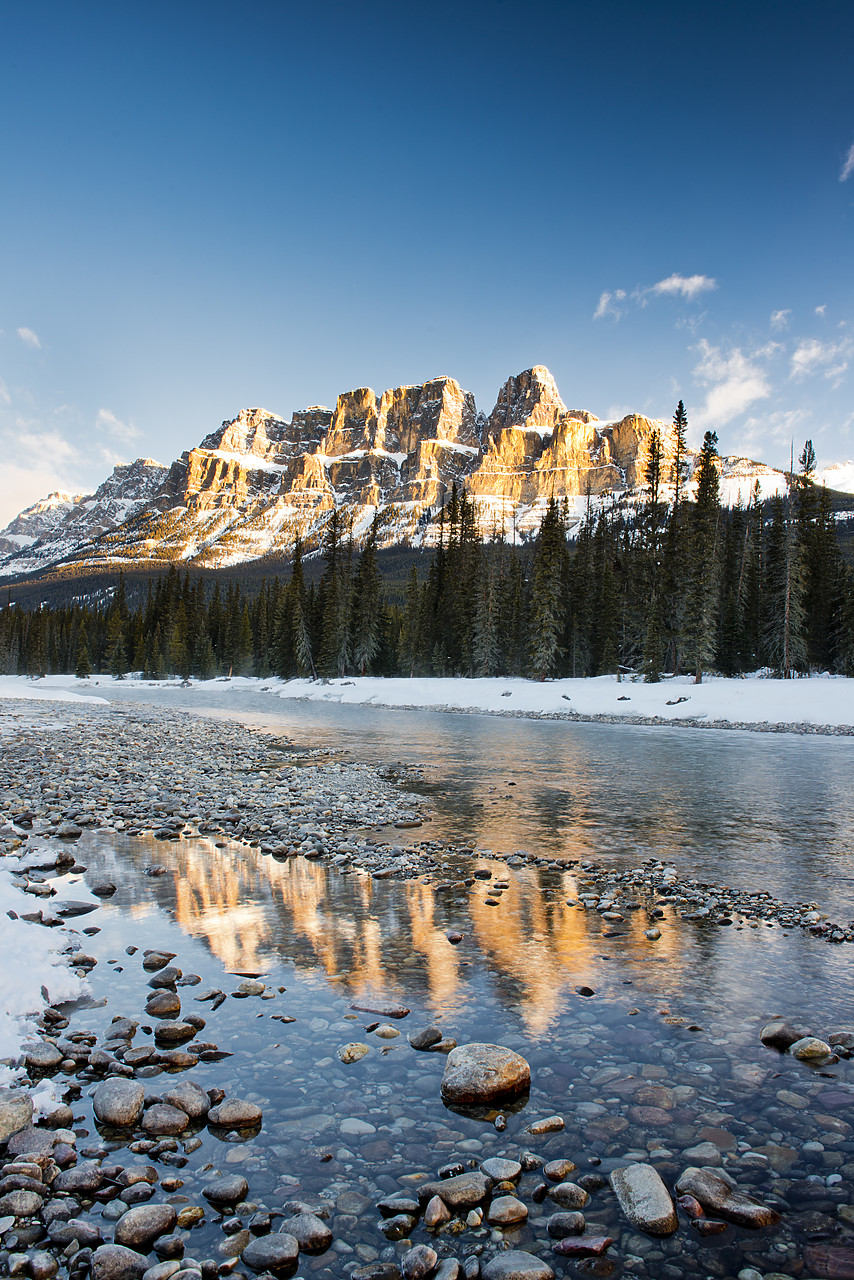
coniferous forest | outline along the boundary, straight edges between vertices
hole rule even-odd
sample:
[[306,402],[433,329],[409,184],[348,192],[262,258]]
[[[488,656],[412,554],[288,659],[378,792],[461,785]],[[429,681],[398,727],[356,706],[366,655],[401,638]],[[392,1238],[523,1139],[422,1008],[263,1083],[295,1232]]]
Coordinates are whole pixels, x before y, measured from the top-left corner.
[[689,499],[685,412],[680,401],[669,440],[651,437],[642,501],[589,512],[570,538],[567,504],[550,500],[536,542],[520,548],[481,535],[466,491],[453,489],[440,515],[438,546],[413,565],[403,599],[387,599],[378,562],[376,524],[360,552],[355,551],[341,512],[333,510],[325,530],[320,581],[307,583],[298,541],[287,578],[266,580],[250,594],[234,581],[210,584],[170,567],[135,605],[129,605],[123,578],[101,603],[41,607],[27,611],[9,601],[0,611],[0,672],[22,675],[142,672],[146,677],[241,675],[327,678],[355,674],[418,676],[525,676],[538,679],[623,672],[655,682],[667,674],[739,674],[765,668],[786,677],[821,669],[854,676],[854,573],[840,555],[828,493],[814,483],[815,453],[807,440],[786,494],[761,502],[757,484],[748,507],[721,507],[717,437],[707,431],[699,454],[696,491]]

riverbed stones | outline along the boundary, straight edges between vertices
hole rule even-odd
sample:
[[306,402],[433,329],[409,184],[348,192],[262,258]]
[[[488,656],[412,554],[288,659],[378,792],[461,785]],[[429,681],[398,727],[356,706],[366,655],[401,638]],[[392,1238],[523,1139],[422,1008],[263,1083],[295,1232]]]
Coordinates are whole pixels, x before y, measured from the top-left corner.
[[572,1212],[560,1212],[550,1215],[546,1224],[546,1228],[550,1237],[554,1239],[563,1239],[573,1235],[579,1235],[585,1231],[586,1221],[584,1215],[576,1210]]
[[554,1280],[554,1271],[547,1263],[528,1252],[520,1250],[509,1250],[498,1254],[488,1261],[482,1272],[483,1280]]
[[207,1093],[197,1083],[190,1081],[183,1081],[163,1094],[164,1102],[183,1111],[193,1120],[203,1119],[207,1117],[211,1107],[211,1103]]
[[0,1142],[5,1142],[15,1134],[24,1129],[30,1124],[33,1113],[33,1104],[31,1096],[22,1090],[8,1089],[0,1089]]
[[762,1028],[760,1032],[760,1040],[765,1045],[785,1052],[792,1045],[809,1033],[791,1024],[784,1017],[776,1017],[769,1020]]
[[674,1233],[679,1225],[675,1206],[659,1174],[653,1166],[642,1162],[613,1170],[610,1177],[611,1184],[623,1212],[631,1223],[652,1235],[665,1236]]
[[152,993],[146,1002],[145,1011],[148,1016],[161,1019],[180,1012],[181,1008],[181,1002],[176,992],[167,989],[163,989]]
[[417,1189],[418,1200],[424,1206],[435,1194],[452,1210],[467,1209],[479,1205],[488,1195],[492,1187],[492,1180],[481,1171],[473,1171],[434,1181],[421,1183]]
[[148,1266],[147,1258],[135,1250],[116,1244],[107,1244],[99,1247],[92,1256],[91,1272],[92,1280],[140,1280]]
[[110,1077],[97,1086],[93,1099],[93,1107],[96,1118],[104,1124],[119,1127],[125,1127],[134,1125],[142,1112],[144,1101],[144,1087],[138,1081],[121,1078]]
[[439,1260],[438,1255],[434,1249],[428,1245],[420,1244],[407,1251],[401,1261],[401,1269],[403,1280],[427,1280],[436,1270]]
[[35,1043],[24,1046],[24,1060],[26,1065],[39,1071],[51,1071],[56,1069],[63,1060],[63,1054],[55,1045],[47,1041],[40,1041]]
[[263,1116],[262,1110],[256,1104],[236,1098],[230,1098],[211,1108],[208,1114],[208,1124],[223,1129],[238,1130],[244,1128],[250,1128],[261,1123]]
[[183,1109],[164,1103],[156,1103],[143,1112],[142,1127],[146,1133],[159,1136],[172,1136],[182,1134],[189,1124],[189,1117]]
[[281,1229],[295,1238],[301,1252],[311,1254],[320,1254],[329,1248],[333,1240],[333,1233],[325,1222],[314,1213],[303,1212],[285,1220]]
[[11,1215],[17,1218],[29,1217],[39,1212],[42,1207],[43,1199],[42,1195],[33,1191],[19,1189],[11,1191],[0,1197],[0,1216]]
[[583,1188],[574,1182],[562,1182],[548,1188],[547,1197],[562,1209],[567,1210],[577,1210],[583,1208],[588,1202],[590,1198],[589,1193]]
[[442,1031],[437,1027],[432,1026],[409,1033],[407,1036],[408,1041],[412,1048],[418,1050],[428,1050],[439,1043],[442,1039]]
[[117,1221],[114,1233],[115,1243],[131,1248],[148,1247],[153,1240],[159,1236],[167,1234],[176,1225],[177,1213],[171,1204],[146,1204],[131,1208]]
[[675,1189],[679,1195],[690,1195],[696,1198],[706,1211],[741,1226],[757,1228],[771,1225],[780,1220],[780,1214],[774,1209],[732,1187],[726,1179],[711,1169],[692,1166],[686,1169],[677,1181]]
[[526,1221],[528,1216],[528,1210],[525,1204],[516,1197],[511,1195],[504,1195],[493,1198],[487,1211],[487,1219],[490,1225],[498,1225],[503,1226],[516,1224]]
[[297,1262],[299,1253],[298,1242],[294,1236],[285,1232],[277,1232],[255,1238],[244,1248],[240,1256],[242,1261],[255,1271],[261,1272],[269,1270],[273,1272],[289,1268]]
[[495,1182],[509,1181],[514,1182],[518,1179],[522,1171],[522,1164],[515,1160],[499,1157],[491,1157],[481,1163],[481,1171]]
[[409,1008],[397,1002],[368,1002],[351,1003],[350,1008],[356,1011],[365,1012],[392,1019],[404,1019],[410,1012]]
[[484,1106],[499,1101],[518,1097],[529,1090],[531,1079],[529,1064],[522,1056],[504,1047],[487,1043],[474,1043],[457,1047],[449,1053],[441,1085],[442,1098],[446,1103],[467,1106]]
[[790,1054],[801,1061],[823,1063],[832,1053],[831,1047],[825,1042],[814,1036],[806,1036],[794,1042],[789,1049]]
[[249,1187],[246,1178],[241,1175],[225,1175],[209,1181],[202,1189],[202,1194],[210,1203],[227,1205],[236,1204],[246,1199]]

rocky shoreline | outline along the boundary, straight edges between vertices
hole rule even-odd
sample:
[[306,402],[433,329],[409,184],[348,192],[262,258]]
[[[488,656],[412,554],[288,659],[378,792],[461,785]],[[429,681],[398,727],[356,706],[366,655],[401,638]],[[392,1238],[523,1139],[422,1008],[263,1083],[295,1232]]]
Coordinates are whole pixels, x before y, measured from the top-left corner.
[[[777,1246],[780,1270],[742,1266],[740,1280],[785,1275],[845,1276],[854,1259],[847,1232],[854,1219],[854,1146],[844,1116],[854,1094],[818,1078],[851,1055],[854,1033],[842,1026],[828,1029],[824,1040],[782,1022],[763,1028],[762,1038],[807,1078],[787,1077],[767,1118],[746,1129],[699,1093],[711,1080],[691,1066],[690,1038],[702,1029],[668,1017],[674,1035],[687,1036],[684,1069],[630,1066],[632,1053],[585,1055],[586,1031],[601,1036],[591,989],[583,987],[571,1052],[579,1078],[557,1060],[536,1082],[582,1119],[584,1148],[568,1143],[564,1114],[539,1114],[520,1131],[512,1099],[482,1097],[493,1134],[514,1136],[498,1156],[465,1132],[418,1147],[421,1175],[376,1175],[372,1199],[347,1183],[348,1151],[377,1147],[377,1109],[357,1105],[335,1120],[339,1143],[317,1149],[325,1177],[301,1182],[270,1164],[276,1194],[250,1192],[258,1134],[283,1127],[265,1099],[183,1077],[191,1070],[212,1072],[229,1056],[209,1027],[218,1010],[246,1000],[285,1027],[295,1019],[281,1010],[283,991],[247,976],[229,991],[203,987],[171,951],[127,945],[142,1004],[105,1017],[100,1034],[79,1025],[73,1008],[44,1007],[23,1057],[30,1086],[49,1079],[63,1086],[64,1098],[34,1127],[25,1088],[0,1098],[0,1141],[7,1142],[0,1178],[0,1273],[49,1280],[60,1272],[73,1280],[207,1280],[234,1274],[352,1276],[354,1280],[546,1280],[564,1265],[575,1275],[730,1276],[731,1254],[697,1253],[689,1241],[769,1227],[809,1204],[806,1259],[789,1235]],[[19,704],[0,721],[0,856],[35,908],[26,919],[53,928],[89,914],[97,902],[55,902],[50,878],[76,868],[77,841],[88,827],[171,840],[202,838],[251,846],[274,858],[324,860],[339,874],[422,881],[439,897],[477,894],[498,907],[510,880],[471,861],[488,856],[512,872],[533,865],[547,873],[568,864],[527,852],[503,853],[429,840],[395,846],[387,827],[416,828],[427,819],[424,802],[374,770],[227,723],[137,705]],[[604,938],[640,924],[652,950],[668,928],[800,929],[835,943],[854,941],[854,928],[832,924],[811,904],[795,905],[688,880],[660,861],[621,872],[587,861],[573,864],[575,909],[600,919]],[[364,1039],[338,1046],[339,1071],[377,1069],[375,1042],[395,1049],[406,1006],[353,1004]],[[418,1059],[453,1053],[457,1043],[439,1027],[423,1027],[405,1037]],[[90,927],[69,940],[68,963],[95,981],[97,960],[82,950]],[[734,1062],[734,1098],[757,1083],[756,1067]],[[218,1164],[195,1165],[208,1134],[224,1145]],[[776,1194],[746,1194],[773,1169]],[[90,886],[95,899],[108,902],[115,886],[103,881]],[[808,1118],[813,1105],[824,1109],[819,1142]],[[616,1270],[610,1247],[623,1238],[623,1270]],[[215,1230],[197,1250],[193,1232],[207,1224]],[[229,1161],[229,1152],[246,1153],[240,1174]],[[86,1146],[80,1123],[98,1126]],[[760,1263],[766,1245],[745,1252]],[[441,1149],[455,1158],[437,1167]],[[687,1123],[699,1105],[699,1128]]]

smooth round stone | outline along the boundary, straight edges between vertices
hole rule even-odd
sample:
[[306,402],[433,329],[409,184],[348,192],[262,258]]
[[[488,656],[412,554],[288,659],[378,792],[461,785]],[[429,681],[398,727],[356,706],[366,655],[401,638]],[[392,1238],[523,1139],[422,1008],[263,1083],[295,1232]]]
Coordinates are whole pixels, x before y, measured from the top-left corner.
[[67,1192],[73,1194],[81,1193],[85,1195],[95,1192],[100,1188],[104,1180],[104,1175],[99,1167],[93,1164],[83,1164],[64,1170],[56,1176],[51,1188],[55,1192]]
[[30,1217],[41,1210],[43,1202],[43,1197],[34,1191],[24,1190],[13,1190],[0,1198],[0,1215],[12,1215],[16,1218]]
[[431,1276],[438,1266],[438,1256],[435,1250],[429,1246],[421,1244],[407,1251],[401,1261],[401,1270],[404,1280],[427,1280],[427,1277]]
[[56,1046],[45,1041],[24,1047],[24,1059],[27,1066],[40,1070],[53,1070],[63,1061],[63,1054]]
[[177,1107],[162,1103],[158,1103],[147,1109],[144,1113],[142,1121],[142,1127],[146,1133],[157,1135],[176,1135],[182,1133],[189,1126],[189,1117],[185,1111]]
[[171,1231],[176,1224],[177,1214],[174,1206],[166,1204],[145,1204],[130,1209],[117,1221],[114,1233],[115,1243],[129,1247],[147,1246],[157,1237]]
[[514,1181],[520,1176],[522,1169],[521,1163],[514,1160],[498,1157],[492,1157],[482,1162],[480,1167],[482,1171],[495,1182]]
[[561,1212],[551,1215],[548,1219],[546,1225],[549,1236],[554,1239],[563,1239],[573,1235],[579,1235],[584,1232],[586,1224],[584,1214],[577,1212]]
[[314,1214],[308,1213],[303,1213],[284,1221],[283,1230],[296,1239],[301,1252],[311,1254],[318,1254],[324,1252],[332,1244],[333,1238],[332,1232],[326,1223]]
[[241,1175],[228,1175],[211,1180],[202,1189],[202,1196],[213,1204],[235,1204],[246,1199],[248,1192],[248,1181]]
[[222,1128],[235,1129],[250,1127],[260,1123],[262,1119],[262,1111],[257,1105],[236,1098],[227,1100],[217,1106],[211,1108],[208,1114],[208,1124]]
[[588,1202],[590,1198],[588,1192],[573,1182],[564,1182],[551,1187],[547,1193],[549,1198],[562,1209],[575,1210],[583,1208]]
[[196,1034],[196,1027],[188,1023],[177,1021],[163,1021],[156,1024],[154,1029],[155,1041],[163,1043],[179,1043],[193,1038]]
[[144,1100],[144,1087],[138,1081],[121,1078],[108,1078],[97,1087],[92,1101],[96,1118],[103,1124],[119,1127],[134,1125],[142,1112]]
[[181,1009],[181,1002],[177,993],[169,990],[160,990],[153,993],[146,1002],[145,1009],[147,1015],[158,1019],[179,1013]]
[[336,1054],[342,1063],[349,1064],[356,1062],[368,1054],[369,1050],[369,1046],[356,1042],[352,1042],[339,1047]]
[[633,1225],[655,1236],[665,1236],[677,1231],[678,1220],[675,1206],[659,1174],[650,1164],[638,1163],[612,1171],[610,1180],[624,1214]]
[[168,1280],[181,1269],[181,1263],[173,1259],[156,1264],[148,1268],[143,1277],[143,1280]]
[[441,1094],[446,1103],[465,1105],[484,1105],[524,1093],[530,1088],[531,1077],[529,1064],[522,1056],[501,1046],[484,1043],[476,1043],[456,1047],[448,1055],[441,1085]]
[[549,1265],[542,1260],[527,1252],[519,1250],[509,1250],[498,1254],[487,1263],[482,1272],[483,1280],[554,1280],[554,1272]]
[[503,1195],[492,1200],[487,1213],[487,1219],[490,1225],[508,1225],[523,1222],[528,1218],[528,1212],[527,1207],[513,1195]]
[[764,1045],[784,1051],[800,1039],[805,1037],[805,1031],[794,1026],[782,1017],[775,1017],[763,1026],[760,1032],[760,1040]]
[[440,1226],[451,1219],[451,1213],[439,1195],[434,1195],[427,1204],[424,1211],[423,1219],[425,1227],[432,1229]]
[[91,1272],[92,1280],[140,1280],[148,1266],[147,1259],[136,1251],[116,1244],[101,1245],[92,1256]]
[[163,1095],[165,1103],[183,1111],[192,1119],[203,1119],[208,1115],[211,1105],[210,1100],[205,1090],[192,1081],[183,1081]]
[[59,1265],[56,1259],[46,1251],[38,1250],[31,1253],[29,1259],[29,1273],[32,1280],[50,1280],[58,1271]]
[[400,1037],[400,1030],[389,1024],[382,1024],[375,1028],[374,1034],[379,1038],[389,1040]]
[[296,1263],[299,1255],[298,1242],[293,1236],[284,1232],[277,1232],[253,1239],[242,1251],[241,1260],[255,1271],[278,1270],[291,1267]]
[[576,1166],[570,1159],[559,1159],[546,1163],[543,1167],[542,1173],[551,1181],[556,1182],[564,1180],[568,1175],[576,1170]]
[[806,1036],[794,1042],[790,1047],[789,1051],[792,1056],[803,1061],[822,1061],[832,1054],[832,1050],[827,1043],[813,1036]]

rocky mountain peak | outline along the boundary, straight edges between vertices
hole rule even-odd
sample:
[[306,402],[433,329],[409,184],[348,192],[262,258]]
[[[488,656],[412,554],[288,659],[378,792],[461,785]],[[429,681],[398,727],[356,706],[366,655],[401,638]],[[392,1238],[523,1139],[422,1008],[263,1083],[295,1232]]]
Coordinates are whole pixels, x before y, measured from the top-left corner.
[[507,429],[539,430],[550,432],[567,413],[567,408],[562,399],[550,371],[545,366],[537,365],[507,380],[499,392],[496,404],[488,419],[487,428],[493,435]]

